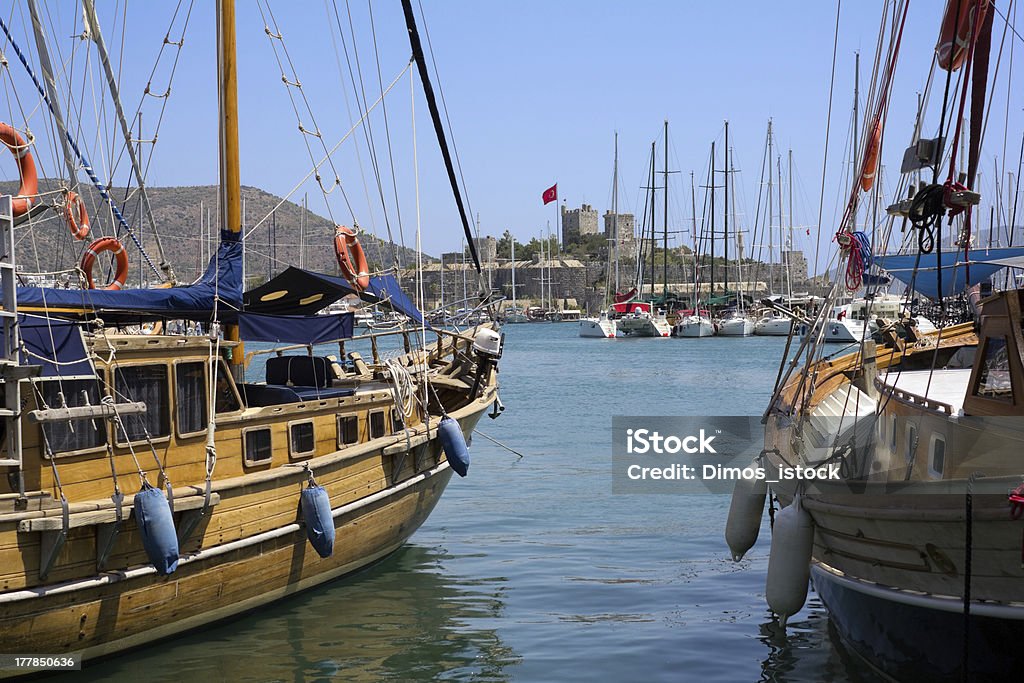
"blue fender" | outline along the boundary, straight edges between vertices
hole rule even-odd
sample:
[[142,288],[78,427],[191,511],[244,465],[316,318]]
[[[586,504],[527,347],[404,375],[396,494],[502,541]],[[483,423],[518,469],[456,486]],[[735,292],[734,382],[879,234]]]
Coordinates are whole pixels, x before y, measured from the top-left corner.
[[179,560],[179,549],[177,536],[171,511],[167,500],[162,491],[146,483],[140,491],[135,495],[133,504],[136,523],[141,535],[144,548],[150,561],[160,574],[168,575],[175,571]]
[[462,477],[467,475],[470,462],[470,457],[463,433],[457,421],[447,416],[440,421],[438,428],[438,432],[440,440],[448,461],[454,471]]
[[307,535],[311,545],[323,559],[332,556],[335,537],[335,526],[328,494],[324,488],[318,485],[306,486],[302,491],[300,499],[302,515],[306,526]]

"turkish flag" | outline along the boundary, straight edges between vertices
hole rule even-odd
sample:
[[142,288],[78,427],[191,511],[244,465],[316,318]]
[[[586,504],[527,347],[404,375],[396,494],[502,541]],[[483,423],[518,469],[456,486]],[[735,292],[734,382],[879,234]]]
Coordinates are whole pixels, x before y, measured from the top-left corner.
[[543,204],[545,205],[549,203],[558,199],[557,190],[557,182],[556,184],[545,190],[542,195]]

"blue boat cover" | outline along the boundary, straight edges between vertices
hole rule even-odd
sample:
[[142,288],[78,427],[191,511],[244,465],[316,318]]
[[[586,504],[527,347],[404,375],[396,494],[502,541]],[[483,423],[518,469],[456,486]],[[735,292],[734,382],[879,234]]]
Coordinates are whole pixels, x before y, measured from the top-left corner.
[[364,301],[374,304],[382,304],[407,316],[418,324],[423,324],[423,316],[414,304],[401,289],[393,275],[376,276],[371,278],[369,287],[361,293],[343,278],[310,271],[291,266],[279,275],[260,286],[244,294],[244,306],[246,311],[264,314],[298,314],[311,315],[346,296],[356,294]]
[[211,260],[203,276],[191,285],[161,289],[128,289],[118,290],[60,289],[29,287],[19,287],[17,293],[19,307],[44,308],[53,315],[69,314],[74,315],[102,311],[101,317],[108,321],[160,319],[181,319],[208,321],[213,320],[215,303],[218,307],[217,315],[221,320],[231,322],[242,304],[242,243],[222,232],[222,240],[218,251]]
[[1024,248],[1012,248],[971,249],[965,261],[963,251],[944,251],[941,256],[941,294],[939,290],[939,261],[936,253],[925,254],[885,255],[876,257],[875,264],[919,293],[933,299],[955,295],[969,287],[986,280],[1007,264],[994,262],[1024,255]]
[[18,318],[20,338],[23,346],[20,359],[21,365],[38,365],[42,367],[41,378],[60,377],[64,379],[94,377],[95,373],[86,351],[83,339],[77,325],[72,322],[23,314],[19,314]]
[[241,340],[281,343],[308,344],[317,344],[351,337],[353,333],[354,313],[345,313],[334,315],[315,315],[311,316],[291,315],[267,315],[245,312],[237,315]]

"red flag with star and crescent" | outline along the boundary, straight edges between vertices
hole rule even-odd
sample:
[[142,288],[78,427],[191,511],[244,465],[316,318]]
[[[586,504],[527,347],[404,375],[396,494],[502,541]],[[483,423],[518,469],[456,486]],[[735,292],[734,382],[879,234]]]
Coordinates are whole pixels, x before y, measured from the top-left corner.
[[542,195],[543,204],[545,205],[549,203],[558,199],[557,190],[557,182],[556,184],[545,190]]

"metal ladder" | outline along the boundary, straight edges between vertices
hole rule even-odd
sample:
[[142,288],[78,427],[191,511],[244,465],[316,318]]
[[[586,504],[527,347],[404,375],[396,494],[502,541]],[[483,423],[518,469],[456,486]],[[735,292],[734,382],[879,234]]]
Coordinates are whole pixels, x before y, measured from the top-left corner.
[[[19,357],[19,336],[17,308],[13,213],[13,198],[8,195],[0,196],[0,305],[0,321],[2,325],[2,341],[0,345],[0,376],[3,380],[3,401],[0,407],[0,415],[4,428],[2,441],[3,449],[0,453],[0,466],[17,468],[13,473],[17,479],[16,487],[20,498],[24,497],[24,476],[22,466],[22,436],[20,418],[21,406],[20,383],[26,376],[26,369],[21,367]],[[15,488],[13,480],[10,485]]]

